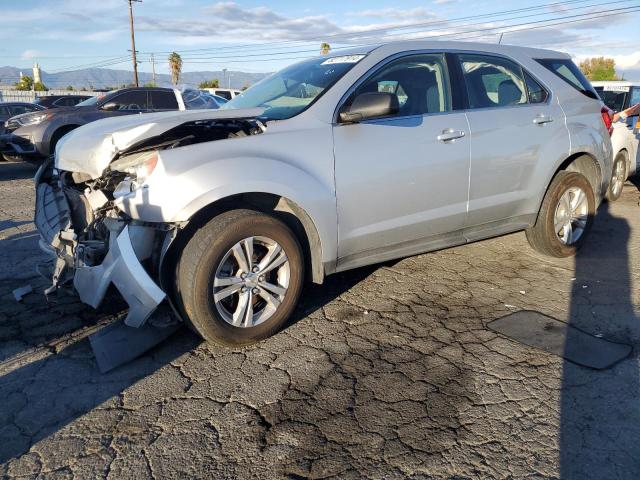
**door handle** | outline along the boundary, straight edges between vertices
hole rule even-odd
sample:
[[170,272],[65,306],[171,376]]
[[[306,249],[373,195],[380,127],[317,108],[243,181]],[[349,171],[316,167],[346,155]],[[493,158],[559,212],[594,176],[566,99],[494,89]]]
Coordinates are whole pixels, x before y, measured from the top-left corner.
[[437,136],[437,140],[443,142],[450,142],[465,136],[465,131],[457,131],[451,128],[443,130],[442,134]]
[[549,116],[545,115],[538,115],[538,116],[534,118],[533,123],[536,124],[541,125],[552,122],[553,120],[554,119]]

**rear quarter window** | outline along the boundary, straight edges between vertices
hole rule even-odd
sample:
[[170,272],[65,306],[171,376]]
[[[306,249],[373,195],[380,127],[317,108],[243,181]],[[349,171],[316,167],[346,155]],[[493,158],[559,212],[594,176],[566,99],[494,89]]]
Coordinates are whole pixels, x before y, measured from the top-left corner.
[[590,83],[571,59],[536,59],[536,61],[550,71],[577,90],[586,96],[593,99],[599,99],[598,95]]

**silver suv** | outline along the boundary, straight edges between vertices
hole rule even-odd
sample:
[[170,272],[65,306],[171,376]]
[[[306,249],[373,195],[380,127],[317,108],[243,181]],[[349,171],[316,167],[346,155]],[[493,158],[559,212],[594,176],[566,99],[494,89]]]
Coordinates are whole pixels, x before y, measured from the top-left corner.
[[234,99],[222,110],[155,113],[106,119],[78,128],[58,142],[54,165],[43,165],[37,176],[36,223],[43,239],[41,245],[55,255],[54,286],[72,280],[81,300],[97,308],[112,282],[130,306],[126,324],[139,327],[164,298],[203,338],[232,346],[252,343],[280,331],[297,305],[305,278],[319,284],[331,273],[522,230],[536,250],[555,257],[571,256],[584,241],[611,175],[611,145],[597,94],[565,53],[516,47],[452,42],[401,42],[306,60],[273,74]]

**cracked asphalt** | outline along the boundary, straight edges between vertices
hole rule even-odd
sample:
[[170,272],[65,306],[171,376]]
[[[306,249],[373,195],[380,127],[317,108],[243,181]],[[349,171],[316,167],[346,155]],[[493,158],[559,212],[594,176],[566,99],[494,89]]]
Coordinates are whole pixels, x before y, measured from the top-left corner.
[[[619,202],[601,207],[589,240],[575,259],[552,260],[532,252],[521,233],[329,277],[324,287],[307,286],[295,322],[285,332],[257,345],[236,351],[202,343],[184,329],[139,359],[104,375],[98,372],[86,335],[123,315],[123,304],[115,299],[96,312],[65,291],[46,299],[40,292],[48,285],[34,270],[43,259],[32,222],[33,170],[26,165],[0,163],[0,475],[6,478],[408,479],[488,479],[497,478],[640,479],[640,368],[637,351],[640,340],[640,191],[628,182]],[[634,344],[634,354],[607,371],[592,371],[494,333],[485,326],[492,320],[522,309],[536,310],[606,338]],[[16,303],[12,290],[29,283],[35,291]]]

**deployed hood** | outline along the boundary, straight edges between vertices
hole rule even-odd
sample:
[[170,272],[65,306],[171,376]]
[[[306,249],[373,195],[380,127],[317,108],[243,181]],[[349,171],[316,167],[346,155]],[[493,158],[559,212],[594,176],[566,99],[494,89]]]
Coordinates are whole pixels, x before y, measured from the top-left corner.
[[63,137],[56,146],[55,159],[56,167],[62,170],[81,173],[88,175],[92,178],[99,178],[117,154],[145,139],[157,136],[184,123],[202,120],[251,119],[260,116],[264,110],[259,108],[254,109],[200,110],[164,112],[113,117],[93,122],[78,128]]

